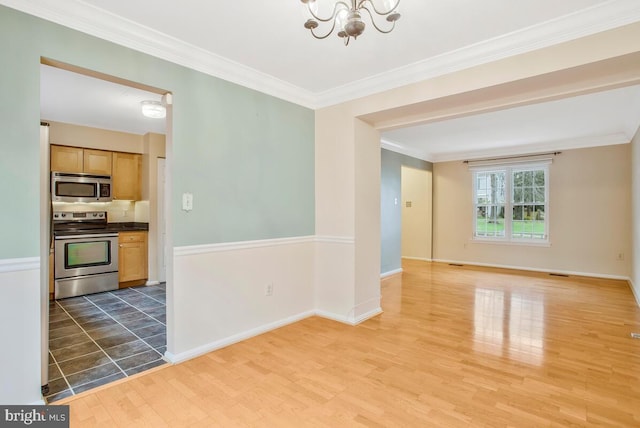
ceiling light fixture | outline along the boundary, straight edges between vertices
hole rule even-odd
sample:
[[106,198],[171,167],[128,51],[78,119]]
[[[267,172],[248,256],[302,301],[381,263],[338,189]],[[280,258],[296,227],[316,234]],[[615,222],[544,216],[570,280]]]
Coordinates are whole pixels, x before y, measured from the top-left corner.
[[[365,31],[365,24],[361,18],[365,11],[369,16],[371,22],[375,29],[382,33],[390,33],[395,27],[396,22],[401,16],[397,9],[401,0],[382,0],[384,10],[379,10],[376,5],[376,0],[353,0],[347,1],[337,0],[302,0],[311,16],[304,25],[316,39],[326,39],[337,27],[337,35],[344,40],[345,47],[353,36],[354,40]],[[379,17],[386,17],[386,21],[392,25],[387,29],[380,28],[375,20]],[[323,35],[318,35],[313,31],[321,25],[331,28]]]
[[145,117],[154,118],[165,118],[166,114],[166,108],[161,102],[157,101],[148,100],[141,102],[142,113]]

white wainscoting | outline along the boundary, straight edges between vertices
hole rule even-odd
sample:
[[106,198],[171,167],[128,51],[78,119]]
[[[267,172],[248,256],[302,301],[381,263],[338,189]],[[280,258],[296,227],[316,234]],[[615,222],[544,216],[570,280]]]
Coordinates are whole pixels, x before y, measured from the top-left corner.
[[314,307],[318,316],[349,324],[354,324],[353,313],[355,302],[355,291],[354,287],[355,275],[354,269],[355,259],[355,239],[351,237],[325,236],[316,236],[316,242]]
[[0,404],[42,404],[41,390],[41,355],[40,264],[39,258],[0,260],[0,326],[0,341],[4,351],[0,353]]
[[[173,323],[168,319],[168,335],[173,338],[173,347],[169,346],[166,356],[172,362],[182,361],[291,323],[314,314],[314,276],[315,240],[313,236],[219,244],[178,247],[174,249],[174,256],[172,301],[168,300],[168,305],[172,305]],[[266,297],[265,292],[268,284],[273,284],[273,294]]]

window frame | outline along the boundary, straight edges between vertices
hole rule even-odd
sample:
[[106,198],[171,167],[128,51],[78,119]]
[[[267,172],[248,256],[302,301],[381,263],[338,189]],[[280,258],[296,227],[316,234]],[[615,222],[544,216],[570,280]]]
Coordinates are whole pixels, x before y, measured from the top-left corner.
[[[470,166],[472,187],[472,242],[525,245],[536,246],[550,246],[549,224],[550,216],[550,210],[549,195],[550,191],[549,174],[549,161],[544,162],[531,162],[496,164],[486,164],[479,166]],[[533,202],[526,205],[544,205],[544,226],[545,234],[543,238],[533,238],[513,237],[513,209],[516,204],[513,193],[514,171],[537,171],[541,169],[544,173],[544,204]],[[477,231],[477,214],[478,206],[483,204],[478,204],[478,173],[496,172],[505,174],[504,223],[504,236],[478,236]]]

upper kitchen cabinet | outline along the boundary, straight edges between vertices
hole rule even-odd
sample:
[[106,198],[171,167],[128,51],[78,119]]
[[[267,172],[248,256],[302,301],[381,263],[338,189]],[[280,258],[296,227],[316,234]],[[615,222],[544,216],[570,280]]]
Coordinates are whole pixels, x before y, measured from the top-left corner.
[[101,175],[112,175],[112,152],[100,150],[85,149],[83,150],[84,168],[83,167],[85,173]]
[[51,171],[75,173],[82,173],[83,171],[84,163],[83,148],[51,145],[50,148],[50,155]]
[[141,169],[142,158],[141,154],[112,152],[112,170],[113,198],[121,200],[141,200]]
[[51,145],[50,150],[51,171],[74,173],[86,173],[100,175],[111,175],[112,171],[112,155],[109,151],[86,149],[74,147]]

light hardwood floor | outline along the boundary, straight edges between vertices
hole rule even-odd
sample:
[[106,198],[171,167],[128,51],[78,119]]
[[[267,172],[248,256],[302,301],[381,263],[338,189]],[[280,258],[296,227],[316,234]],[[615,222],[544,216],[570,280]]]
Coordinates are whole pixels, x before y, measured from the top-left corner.
[[383,314],[354,327],[316,317],[310,318],[175,366],[167,367],[67,401],[71,408],[71,427],[143,427],[232,427],[239,426],[282,427],[318,426],[323,427],[378,426],[391,427],[459,427],[640,426],[640,340],[630,338],[630,332],[640,332],[640,312],[626,282],[576,277],[562,278],[543,274],[406,261],[403,273],[382,282]]

